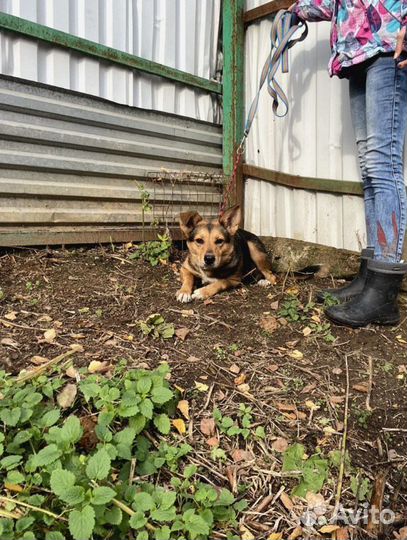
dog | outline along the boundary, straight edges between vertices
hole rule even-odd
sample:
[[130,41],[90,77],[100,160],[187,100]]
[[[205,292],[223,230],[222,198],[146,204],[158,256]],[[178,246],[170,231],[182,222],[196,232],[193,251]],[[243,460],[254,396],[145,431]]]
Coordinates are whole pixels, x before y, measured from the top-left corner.
[[[225,290],[239,286],[242,282],[257,281],[260,286],[275,285],[276,279],[272,272],[271,265],[265,246],[257,236],[238,227],[241,221],[241,211],[239,206],[235,206],[227,210],[218,220],[208,221],[204,220],[198,212],[186,212],[180,214],[180,227],[183,235],[186,239],[189,253],[180,270],[182,285],[175,295],[179,302],[186,303],[196,299],[205,300]],[[203,286],[195,288],[196,280],[200,280]],[[262,275],[264,279],[259,279]]]

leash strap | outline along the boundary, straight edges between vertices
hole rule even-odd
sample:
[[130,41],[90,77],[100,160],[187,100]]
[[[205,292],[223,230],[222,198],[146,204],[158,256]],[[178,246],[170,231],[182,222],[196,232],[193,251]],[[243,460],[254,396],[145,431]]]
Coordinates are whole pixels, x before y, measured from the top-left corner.
[[[288,73],[289,69],[288,56],[288,50],[297,43],[304,40],[308,33],[308,28],[305,22],[299,20],[296,16],[285,10],[280,10],[274,18],[271,30],[270,37],[271,46],[270,51],[262,70],[259,82],[259,86],[256,94],[249,109],[244,131],[246,138],[249,132],[258,108],[259,99],[261,90],[267,80],[267,89],[269,94],[273,100],[272,108],[275,115],[279,117],[284,117],[288,111],[288,99],[285,93],[275,77],[281,62],[282,73]],[[303,30],[301,35],[295,39],[292,39],[295,33],[302,28]],[[280,102],[284,105],[284,111],[281,115],[278,111]]]
[[[265,82],[267,81],[267,90],[273,100],[272,108],[274,114],[278,117],[284,117],[288,111],[288,99],[285,93],[275,77],[277,71],[280,65],[283,73],[288,73],[289,69],[288,54],[289,49],[297,43],[304,40],[308,33],[308,28],[305,22],[299,19],[296,15],[284,10],[280,10],[276,15],[273,21],[270,36],[271,45],[269,54],[262,69],[257,92],[250,106],[245,126],[243,137],[237,149],[236,154],[233,171],[229,182],[225,190],[220,205],[219,212],[221,216],[229,203],[230,196],[236,185],[237,171],[244,154],[246,141],[258,108],[260,93]],[[285,107],[283,114],[278,112],[280,101]],[[300,29],[304,29],[299,37],[292,39],[294,35]]]

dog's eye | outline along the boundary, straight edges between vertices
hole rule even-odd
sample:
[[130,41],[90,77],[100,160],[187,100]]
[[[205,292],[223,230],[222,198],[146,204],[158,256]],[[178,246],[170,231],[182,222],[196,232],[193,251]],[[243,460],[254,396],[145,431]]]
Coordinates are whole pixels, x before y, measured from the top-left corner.
[[197,238],[195,241],[196,243],[200,245],[204,244],[204,240],[201,238]]
[[216,245],[220,245],[224,243],[224,240],[222,239],[217,239],[215,242]]

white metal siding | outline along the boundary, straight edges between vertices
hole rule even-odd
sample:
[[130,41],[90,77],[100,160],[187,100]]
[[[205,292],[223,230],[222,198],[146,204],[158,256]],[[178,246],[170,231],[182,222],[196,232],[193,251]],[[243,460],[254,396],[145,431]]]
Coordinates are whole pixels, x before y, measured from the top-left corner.
[[[209,79],[215,77],[220,11],[220,0],[0,0],[0,11],[20,17],[109,46]],[[122,68],[110,66],[105,63],[17,36],[0,32],[0,73],[94,95],[123,104],[178,114],[202,120],[217,121],[219,116],[218,98],[182,85]]]
[[[249,136],[246,158],[248,163],[292,174],[338,180],[360,181],[353,132],[350,118],[347,82],[328,78],[327,67],[330,53],[329,46],[329,23],[309,24],[309,34],[305,42],[298,44],[290,54],[290,75],[279,75],[278,79],[286,90],[290,104],[289,114],[283,119],[275,118],[272,112],[271,100],[264,87],[260,100],[259,111]],[[362,197],[341,196],[290,189],[252,179],[247,181],[246,196],[246,226],[258,234],[288,237],[356,250],[365,239],[365,229]],[[246,35],[246,107],[250,104],[257,88],[259,74],[269,50],[270,20],[263,20],[249,26]],[[265,2],[261,0],[247,0],[247,10]]]
[[[150,229],[156,220],[163,226],[178,223],[178,213],[194,207],[204,215],[212,215],[219,203],[222,181],[222,130],[218,125],[167,114],[114,104],[104,100],[33,83],[23,83],[0,75],[0,246],[109,241],[124,241],[137,238],[143,223]],[[142,192],[140,184],[148,191],[153,208],[152,212],[142,212]],[[153,181],[154,174],[166,177],[166,181]]]

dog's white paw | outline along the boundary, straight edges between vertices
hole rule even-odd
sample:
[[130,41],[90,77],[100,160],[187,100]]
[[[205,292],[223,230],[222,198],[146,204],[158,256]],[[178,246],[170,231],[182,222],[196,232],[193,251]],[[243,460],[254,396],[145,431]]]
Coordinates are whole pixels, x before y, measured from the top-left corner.
[[258,287],[259,286],[265,288],[267,288],[271,286],[271,283],[266,279],[262,279],[257,282]]
[[202,288],[199,288],[195,290],[192,295],[192,299],[202,300],[206,299],[205,298],[202,293]]
[[177,291],[176,298],[178,302],[185,303],[191,302],[193,300],[192,295],[191,295],[187,293]]

